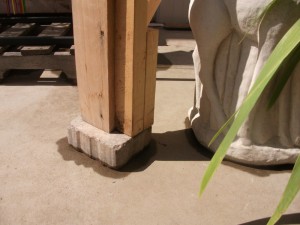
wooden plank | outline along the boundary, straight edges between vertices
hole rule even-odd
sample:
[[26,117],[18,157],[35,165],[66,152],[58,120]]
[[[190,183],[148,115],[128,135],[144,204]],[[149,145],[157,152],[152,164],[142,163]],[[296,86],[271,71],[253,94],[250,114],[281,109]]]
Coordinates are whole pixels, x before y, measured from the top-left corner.
[[68,78],[72,79],[76,79],[75,59],[74,56],[61,54],[61,52],[55,53],[52,55],[42,55],[26,56],[22,56],[20,52],[7,52],[2,56],[0,56],[0,67],[2,71],[6,71],[12,69],[46,69],[61,70],[65,73]]
[[41,79],[57,79],[61,76],[62,72],[61,70],[55,70],[47,69],[45,70],[44,70],[40,76]]
[[4,78],[5,78],[7,74],[7,70],[0,69],[0,84]]
[[21,23],[17,23],[17,24],[11,27],[4,31],[0,34],[0,37],[12,37],[24,35],[26,34],[34,28],[35,24],[36,23],[25,24]]
[[70,53],[71,55],[75,55],[75,46],[73,44],[70,49]]
[[9,47],[10,46],[0,46],[0,54],[1,54],[6,51]]
[[[53,36],[53,37],[62,36],[66,34],[70,29],[71,25],[70,23],[52,23],[43,30],[38,36],[40,37]],[[22,55],[39,55],[50,54],[55,47],[55,45],[47,45],[45,46],[26,46],[22,47],[21,51]]]
[[154,122],[155,97],[156,77],[157,59],[158,45],[159,31],[158,29],[148,28],[147,35],[147,44],[146,65],[146,71],[145,92],[145,100],[144,121],[144,129],[146,129],[152,126]]
[[74,33],[76,52],[76,63],[77,77],[81,114],[84,121],[106,132],[111,132],[114,128],[114,123],[115,115],[114,110],[115,106],[114,101],[114,18],[114,1],[110,0],[72,0],[73,15]]
[[[3,37],[15,37],[25,35],[31,31],[35,26],[35,23],[25,24],[21,23],[17,23],[17,24],[11,27],[0,33],[0,38]],[[1,54],[10,47],[8,46],[0,46],[0,54]]]
[[151,21],[161,2],[161,0],[147,0],[148,4],[147,9],[147,23],[148,25]]
[[134,136],[144,130],[144,97],[146,69],[146,63],[145,59],[146,53],[146,42],[147,20],[147,0],[116,0],[116,11],[115,16],[116,20],[115,59],[115,84],[116,112],[117,126],[118,130],[130,136]]
[[7,25],[0,24],[0,33],[1,33],[5,30],[9,28]]

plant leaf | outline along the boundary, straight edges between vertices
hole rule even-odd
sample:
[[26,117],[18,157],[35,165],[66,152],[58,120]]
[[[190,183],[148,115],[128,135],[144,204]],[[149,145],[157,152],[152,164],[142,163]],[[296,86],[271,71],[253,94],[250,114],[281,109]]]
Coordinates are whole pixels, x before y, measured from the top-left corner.
[[300,156],[299,156],[294,167],[290,178],[283,195],[279,204],[275,212],[269,221],[267,225],[273,225],[279,220],[282,215],[287,209],[293,200],[296,196],[300,189]]
[[268,109],[269,109],[273,106],[280,95],[286,84],[293,73],[293,72],[299,61],[300,57],[300,45],[298,45],[294,51],[285,59],[283,63],[280,67],[275,76],[277,76],[277,74],[281,74],[283,75],[278,82],[278,84],[275,88],[268,104]]
[[264,9],[259,15],[258,20],[260,20],[260,25],[261,23],[268,12],[270,12],[275,5],[280,1],[278,0],[272,0]]
[[238,112],[234,121],[227,134],[220,145],[210,163],[204,175],[201,183],[200,192],[200,196],[202,195],[209,182],[216,170],[219,166],[224,158],[229,147],[233,141],[239,129],[244,122],[247,118],[250,112],[258,100],[261,94],[281,64],[290,53],[296,48],[300,41],[300,18],[290,29],[284,36],[280,41],[273,51],[269,58],[263,67],[253,87],[245,99]]
[[208,147],[210,147],[212,143],[216,140],[221,133],[233,122],[235,117],[238,112],[238,109],[226,122],[218,131],[214,136],[208,145]]

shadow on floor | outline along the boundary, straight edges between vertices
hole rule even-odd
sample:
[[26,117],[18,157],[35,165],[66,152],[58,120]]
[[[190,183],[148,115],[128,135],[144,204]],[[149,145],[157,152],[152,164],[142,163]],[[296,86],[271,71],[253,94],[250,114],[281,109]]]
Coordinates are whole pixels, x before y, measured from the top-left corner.
[[228,161],[229,160],[225,160],[221,163],[224,165],[229,166],[236,169],[249,173],[256,176],[262,177],[266,177],[271,175],[272,174],[277,174],[285,172],[289,172],[293,169],[293,165],[289,164],[284,165],[268,166],[258,166],[246,165],[234,162]]
[[[155,161],[210,161],[213,156],[213,153],[202,145],[200,145],[193,133],[192,129],[185,129],[183,130],[175,131],[158,134],[152,134],[153,139],[150,145],[140,153],[133,158],[129,163],[119,170],[125,172],[140,172],[146,169]],[[292,170],[293,165],[268,166],[269,167],[243,165],[228,161],[229,160],[224,160],[222,164],[260,177],[266,177],[272,174],[276,174]]]
[[90,158],[86,155],[76,150],[71,146],[68,143],[67,137],[62,139],[58,140],[56,143],[58,147],[58,151],[61,155],[64,160],[67,161],[73,161],[76,165],[81,166],[83,166],[87,168],[92,168],[94,171],[102,176],[108,177],[116,179],[120,179],[125,177],[129,175],[130,173],[131,172],[126,172],[113,170],[103,165],[96,160],[94,160]]
[[158,54],[157,64],[160,65],[180,65],[189,66],[193,66],[193,61],[192,57],[193,51],[188,51],[190,52],[184,51],[171,51],[173,52],[159,53]]
[[166,46],[169,39],[170,40],[179,40],[183,41],[185,40],[187,41],[194,40],[192,32],[189,30],[181,30],[171,29],[173,30],[167,29],[160,29],[159,32],[159,41],[158,45],[161,46]]
[[[297,225],[295,224],[300,224],[300,213],[296,213],[296,214],[283,215],[280,220],[276,224],[280,225],[281,224],[288,224],[293,225],[291,224]],[[261,219],[245,223],[239,225],[266,225],[270,218],[264,218],[262,219]]]
[[182,130],[169,132],[158,134],[152,134],[153,139],[149,146],[140,153],[131,159],[127,165],[120,169],[120,171],[127,172],[139,172],[143,171],[151,165],[155,161],[209,161],[213,154],[203,147],[198,144],[195,138],[191,129]]
[[[147,169],[154,161],[209,161],[214,154],[199,144],[194,135],[192,129],[185,129],[183,130],[173,131],[159,134],[157,133],[152,134],[152,140],[149,146],[147,147],[141,152],[135,156],[124,166],[118,170],[113,170],[106,167],[97,161],[90,158],[84,154],[75,150],[73,147],[68,144],[67,138],[63,138],[57,142],[58,147],[58,151],[66,161],[74,161],[76,165],[92,168],[94,171],[103,176],[117,179],[125,177],[132,173],[141,172]],[[293,166],[291,165],[287,165],[272,167],[257,167],[242,165],[225,160],[222,164],[260,177],[265,177],[274,174],[290,171]]]
[[6,74],[5,78],[0,82],[0,85],[7,86],[66,86],[75,85],[76,83],[72,80],[68,79],[64,73],[61,73],[59,76],[55,77],[42,77],[41,74],[42,76],[44,70],[11,70],[6,73]]
[[142,152],[133,157],[125,166],[118,170],[113,170],[106,167],[97,161],[90,158],[84,154],[76,150],[68,144],[67,138],[64,138],[57,141],[58,151],[62,156],[65,161],[73,161],[76,165],[91,168],[100,175],[117,179],[125,177],[134,172],[140,172],[146,169],[155,161],[208,161],[213,154],[203,147],[199,147],[199,145],[194,137],[191,129],[186,129],[177,131],[160,134],[152,134],[153,138],[149,146],[145,148]]

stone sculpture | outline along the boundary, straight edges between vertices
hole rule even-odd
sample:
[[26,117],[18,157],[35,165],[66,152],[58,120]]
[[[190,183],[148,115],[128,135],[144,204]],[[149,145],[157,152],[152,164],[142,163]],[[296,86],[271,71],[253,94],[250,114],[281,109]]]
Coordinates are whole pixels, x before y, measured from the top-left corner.
[[[257,18],[271,0],[191,0],[189,14],[190,24],[197,44],[193,56],[195,68],[196,82],[195,102],[194,107],[190,110],[189,115],[193,130],[199,142],[206,147],[217,131],[238,108],[250,90],[267,58],[288,29],[300,18],[300,0],[287,0],[279,1],[265,17],[260,25]],[[300,152],[300,62],[276,103],[269,111],[267,107],[271,92],[276,84],[276,79],[267,87],[255,108],[239,131],[237,137],[228,150],[227,158],[242,163],[257,165],[272,165],[290,163],[294,163]],[[222,136],[209,148],[215,152],[224,136]]]

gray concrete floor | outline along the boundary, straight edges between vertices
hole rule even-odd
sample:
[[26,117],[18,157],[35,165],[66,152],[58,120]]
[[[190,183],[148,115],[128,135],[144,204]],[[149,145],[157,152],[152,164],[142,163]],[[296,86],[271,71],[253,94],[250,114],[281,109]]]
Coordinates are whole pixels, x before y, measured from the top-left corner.
[[[189,31],[162,31],[159,51],[162,62],[158,69],[155,120],[151,145],[129,162],[125,167],[118,171],[112,170],[76,151],[68,145],[66,137],[68,124],[79,114],[77,88],[61,78],[57,78],[47,75],[40,79],[40,72],[13,72],[0,86],[1,117],[0,126],[0,225],[29,224],[79,224],[136,225],[146,224],[172,225],[176,224],[185,225],[232,225],[236,224],[253,225],[265,224],[278,202],[290,175],[290,167],[279,167],[275,169],[260,169],[243,166],[225,161],[219,169],[202,198],[198,197],[199,184],[204,171],[208,165],[211,153],[198,144],[186,122],[187,112],[193,103],[194,76],[190,57],[194,44]],[[281,224],[293,224],[300,223],[300,200],[299,195],[284,217]]]

